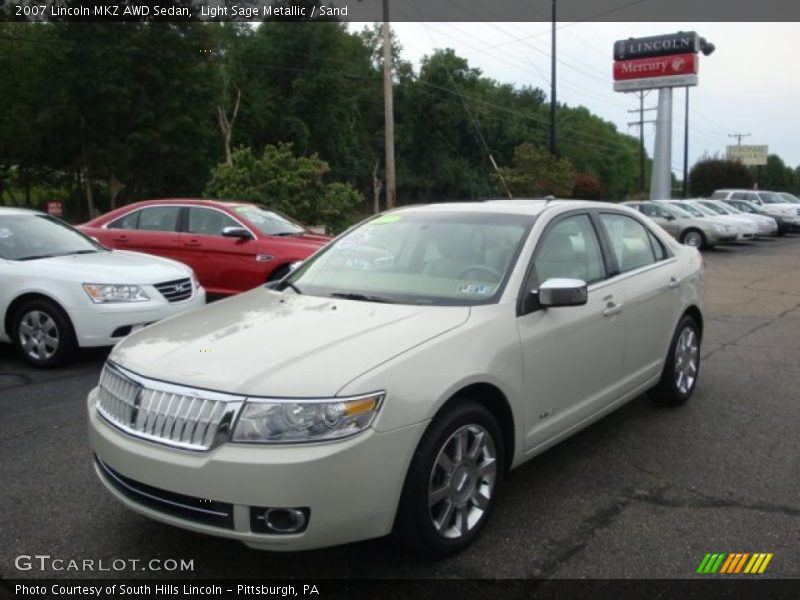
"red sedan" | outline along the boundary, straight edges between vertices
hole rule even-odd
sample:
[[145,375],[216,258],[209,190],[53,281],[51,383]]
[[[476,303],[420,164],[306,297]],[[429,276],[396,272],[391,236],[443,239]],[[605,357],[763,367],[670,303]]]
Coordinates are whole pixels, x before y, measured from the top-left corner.
[[110,248],[143,252],[177,260],[190,265],[209,294],[228,295],[247,290],[269,281],[279,279],[288,273],[292,263],[306,258],[329,241],[330,237],[313,233],[282,215],[250,203],[184,199],[163,199],[137,202],[112,211],[82,225],[78,228]]

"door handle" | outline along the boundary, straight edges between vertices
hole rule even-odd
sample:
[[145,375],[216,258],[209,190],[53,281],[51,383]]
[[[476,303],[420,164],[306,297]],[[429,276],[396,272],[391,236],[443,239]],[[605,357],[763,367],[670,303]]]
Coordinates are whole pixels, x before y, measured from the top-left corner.
[[202,243],[197,240],[190,240],[186,242],[184,242],[184,246],[191,247],[197,247],[202,245]]
[[112,237],[113,241],[118,242],[125,242],[129,240],[129,238],[128,237],[123,235],[123,236]]
[[669,289],[675,289],[679,287],[680,283],[680,281],[676,278],[671,276],[668,286]]
[[610,317],[619,314],[623,309],[623,304],[618,304],[611,301],[607,303],[606,308],[602,311],[603,316]]

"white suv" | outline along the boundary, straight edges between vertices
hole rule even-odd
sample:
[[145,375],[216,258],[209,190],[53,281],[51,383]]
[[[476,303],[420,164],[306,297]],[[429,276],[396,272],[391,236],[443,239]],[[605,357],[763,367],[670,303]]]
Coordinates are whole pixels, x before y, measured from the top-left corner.
[[769,215],[779,217],[789,225],[794,231],[800,229],[800,205],[791,202],[777,193],[763,190],[731,189],[716,190],[711,196],[711,199],[726,201],[727,200],[741,200],[750,202],[759,206]]

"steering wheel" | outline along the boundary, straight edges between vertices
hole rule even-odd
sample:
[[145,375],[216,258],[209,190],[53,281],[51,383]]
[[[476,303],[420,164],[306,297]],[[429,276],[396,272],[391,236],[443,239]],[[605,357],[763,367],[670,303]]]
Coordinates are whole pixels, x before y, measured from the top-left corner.
[[498,281],[502,279],[503,275],[502,273],[495,269],[486,265],[479,264],[475,264],[467,267],[460,272],[458,276],[459,279],[463,279],[465,275],[471,271],[480,271],[489,274],[498,280]]

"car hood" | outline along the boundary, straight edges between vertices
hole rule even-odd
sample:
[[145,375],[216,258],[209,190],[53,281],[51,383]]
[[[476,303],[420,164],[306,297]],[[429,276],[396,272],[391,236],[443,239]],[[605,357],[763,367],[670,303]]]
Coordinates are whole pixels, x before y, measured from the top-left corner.
[[151,284],[189,277],[192,271],[184,265],[172,260],[134,252],[122,251],[102,251],[89,254],[77,254],[32,260],[27,263],[41,275],[85,283],[124,284]]
[[290,397],[321,397],[333,395],[354,378],[406,351],[465,323],[471,313],[468,307],[435,307],[377,303],[280,293],[262,287],[213,304],[201,310],[171,318],[134,333],[116,346],[110,360],[143,376],[179,384],[242,395]]

